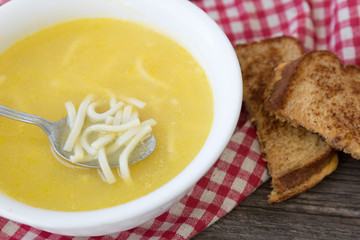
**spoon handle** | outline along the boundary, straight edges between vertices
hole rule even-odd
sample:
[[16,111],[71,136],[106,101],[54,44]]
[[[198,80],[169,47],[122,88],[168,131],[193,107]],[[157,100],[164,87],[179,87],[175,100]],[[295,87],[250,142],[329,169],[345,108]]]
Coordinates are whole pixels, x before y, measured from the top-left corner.
[[54,123],[43,118],[39,116],[22,112],[18,111],[2,105],[0,105],[0,116],[6,117],[11,119],[28,123],[33,124],[40,127],[43,131],[44,130],[47,135],[50,135],[51,131],[53,127]]

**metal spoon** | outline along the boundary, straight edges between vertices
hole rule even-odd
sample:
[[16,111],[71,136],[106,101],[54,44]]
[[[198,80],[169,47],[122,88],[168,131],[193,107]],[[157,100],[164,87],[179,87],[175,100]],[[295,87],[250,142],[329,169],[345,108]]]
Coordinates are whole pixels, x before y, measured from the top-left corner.
[[[11,119],[28,123],[33,124],[39,127],[46,133],[49,138],[51,144],[56,153],[62,158],[72,163],[70,160],[71,153],[63,150],[63,146],[70,130],[67,123],[67,117],[64,118],[56,122],[52,122],[45,119],[39,116],[18,111],[2,105],[0,105],[0,115]],[[129,164],[135,163],[144,159],[151,154],[154,150],[156,145],[156,141],[152,133],[146,140],[138,144],[132,152],[129,157]],[[87,162],[76,163],[75,164],[87,167],[96,168],[100,168],[98,161],[94,159]],[[113,153],[112,155],[108,156],[108,160],[110,167],[118,167],[119,165],[118,157],[115,157]]]

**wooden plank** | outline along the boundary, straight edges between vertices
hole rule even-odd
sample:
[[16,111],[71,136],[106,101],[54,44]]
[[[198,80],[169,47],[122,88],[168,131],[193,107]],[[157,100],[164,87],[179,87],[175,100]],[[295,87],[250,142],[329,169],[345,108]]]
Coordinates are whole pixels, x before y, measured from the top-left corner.
[[339,153],[340,162],[337,170],[312,189],[307,192],[285,202],[271,205],[267,204],[267,200],[266,195],[271,192],[270,181],[264,184],[251,195],[241,203],[231,212],[205,230],[192,238],[197,240],[206,239],[360,239],[360,160],[356,160],[345,154]]

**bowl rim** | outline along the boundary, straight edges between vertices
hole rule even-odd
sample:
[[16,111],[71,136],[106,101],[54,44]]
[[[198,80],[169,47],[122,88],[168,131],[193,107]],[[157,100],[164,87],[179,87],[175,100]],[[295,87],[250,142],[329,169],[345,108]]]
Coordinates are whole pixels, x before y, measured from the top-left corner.
[[[203,146],[198,154],[187,167],[171,180],[163,186],[144,196],[129,202],[115,206],[97,210],[74,212],[67,212],[42,209],[23,204],[5,196],[0,196],[0,201],[11,202],[11,206],[10,210],[0,205],[0,215],[12,220],[41,228],[52,229],[74,229],[95,227],[99,225],[99,221],[97,217],[101,217],[101,225],[114,224],[120,221],[126,221],[137,218],[156,209],[160,209],[162,212],[171,207],[167,204],[180,196],[179,192],[184,194],[194,186],[198,181],[213,165],[219,157],[225,148],[232,135],[237,123],[242,103],[242,88],[241,73],[237,58],[232,45],[220,27],[204,12],[194,4],[188,1],[178,0],[152,0],[152,4],[160,4],[164,8],[177,6],[180,9],[185,9],[199,21],[205,24],[213,34],[215,43],[219,42],[223,44],[222,49],[228,57],[234,72],[231,73],[233,79],[238,78],[238,83],[231,81],[233,90],[230,94],[233,105],[226,109],[229,113],[228,125],[226,129],[222,129],[219,143],[211,149],[212,155],[204,167],[204,161],[198,160],[206,154]],[[12,0],[0,7],[0,15],[8,9],[19,7],[27,0]],[[213,129],[213,123],[211,127],[211,131],[205,145],[208,141]],[[123,215],[113,213],[120,213],[124,211],[127,213]],[[138,0],[138,2],[144,2],[147,0]],[[145,204],[151,200],[152,204]],[[217,134],[221,131],[217,130],[218,131],[212,134]],[[113,1],[121,1],[119,0],[110,0]]]

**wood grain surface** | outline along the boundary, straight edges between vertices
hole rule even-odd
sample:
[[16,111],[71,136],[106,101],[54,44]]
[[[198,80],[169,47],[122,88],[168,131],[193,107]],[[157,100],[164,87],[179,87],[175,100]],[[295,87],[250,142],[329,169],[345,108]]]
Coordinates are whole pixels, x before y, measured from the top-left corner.
[[356,160],[345,154],[339,152],[339,165],[336,171],[327,177],[321,182],[307,192],[282,203],[270,205],[267,202],[267,195],[271,190],[269,180],[265,183],[246,199],[228,214],[208,228],[194,237],[195,240],[208,239],[360,239],[360,160]]

